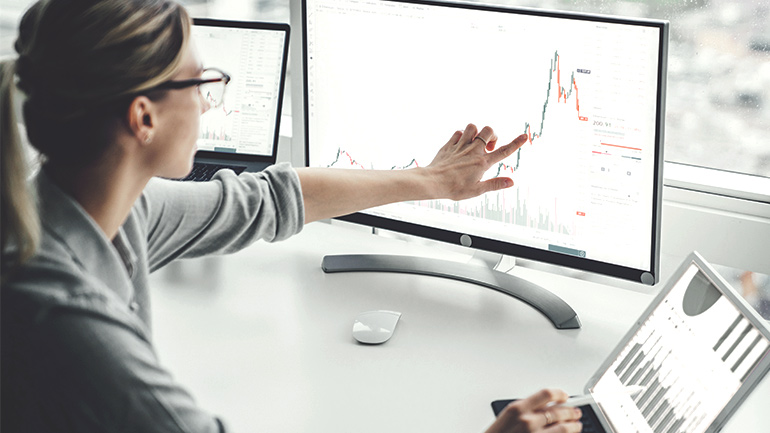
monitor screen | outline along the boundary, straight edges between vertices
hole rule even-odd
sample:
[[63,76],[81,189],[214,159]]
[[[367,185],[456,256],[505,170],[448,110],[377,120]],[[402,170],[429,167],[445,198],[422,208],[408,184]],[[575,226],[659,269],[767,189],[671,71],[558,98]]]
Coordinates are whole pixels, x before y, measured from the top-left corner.
[[427,165],[453,132],[471,124],[493,127],[501,145],[526,132],[528,142],[510,157],[493,167],[485,177],[502,175],[514,178],[515,187],[463,201],[431,200],[388,205],[343,217],[347,220],[453,243],[471,243],[472,247],[651,284],[658,280],[663,128],[668,25],[664,22],[474,4],[419,1],[344,0],[304,0],[304,40],[306,152],[308,166],[396,170]]
[[288,25],[272,23],[242,22],[202,19],[195,19],[191,32],[193,41],[201,57],[204,68],[215,67],[230,75],[231,79],[226,88],[226,97],[223,105],[206,113],[201,117],[200,134],[197,144],[202,156],[210,152],[258,156],[274,156],[278,140],[284,76],[287,60],[289,29]]

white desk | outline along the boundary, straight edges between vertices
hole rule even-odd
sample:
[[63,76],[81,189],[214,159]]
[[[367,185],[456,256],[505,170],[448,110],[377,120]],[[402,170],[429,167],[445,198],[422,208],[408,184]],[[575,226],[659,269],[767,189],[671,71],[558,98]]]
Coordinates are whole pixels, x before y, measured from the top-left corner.
[[[324,254],[363,253],[412,254],[461,259],[458,253],[371,235],[348,227],[314,223],[293,239],[275,244],[260,243],[232,256],[180,262],[153,275],[155,339],[162,361],[193,394],[202,406],[223,417],[234,432],[482,432],[493,420],[491,400],[526,396],[543,387],[558,387],[574,394],[581,393],[585,383],[651,300],[657,288],[628,290],[517,266],[513,273],[554,291],[576,310],[584,326],[579,330],[556,330],[544,316],[519,300],[479,286],[435,277],[378,273],[324,274],[319,265]],[[386,308],[404,313],[391,340],[380,346],[361,346],[351,337],[352,321],[359,312]],[[723,431],[732,432],[767,432],[770,416],[761,403],[770,401],[770,381],[765,379]]]

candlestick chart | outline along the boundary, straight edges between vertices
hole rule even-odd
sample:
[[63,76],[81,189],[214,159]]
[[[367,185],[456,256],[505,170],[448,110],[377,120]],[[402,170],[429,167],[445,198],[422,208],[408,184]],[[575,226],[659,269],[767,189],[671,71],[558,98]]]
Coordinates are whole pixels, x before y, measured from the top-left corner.
[[[537,113],[535,122],[524,121],[524,131],[527,135],[527,144],[511,156],[493,165],[484,177],[486,179],[503,176],[514,178],[517,185],[510,189],[486,194],[480,197],[457,202],[445,200],[429,200],[413,203],[416,207],[519,226],[525,228],[565,235],[575,235],[579,225],[578,219],[585,216],[585,209],[577,208],[578,191],[565,197],[565,190],[574,189],[577,167],[565,168],[566,164],[555,160],[568,160],[572,163],[580,164],[574,157],[577,149],[566,149],[563,140],[565,130],[573,131],[587,124],[588,117],[581,112],[577,70],[563,72],[561,56],[556,49],[552,55],[542,60],[543,80],[535,87],[541,89],[527,100]],[[360,149],[354,144],[348,147],[336,147],[325,163],[326,167],[361,169],[397,170],[427,166],[430,162],[428,154],[421,157],[404,157],[404,152],[396,153],[404,158],[400,161],[380,159],[370,156],[368,160],[359,156]],[[554,140],[548,141],[549,129],[553,129]],[[552,166],[544,170],[547,160]]]

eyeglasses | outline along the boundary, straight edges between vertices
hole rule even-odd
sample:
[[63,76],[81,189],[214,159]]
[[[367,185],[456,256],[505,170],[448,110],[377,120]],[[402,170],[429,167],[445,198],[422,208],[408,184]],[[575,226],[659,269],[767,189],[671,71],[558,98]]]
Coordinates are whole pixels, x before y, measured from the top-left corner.
[[226,86],[232,78],[226,73],[216,68],[207,68],[202,73],[201,77],[192,79],[175,81],[168,81],[160,84],[151,90],[176,89],[181,89],[193,86],[197,86],[200,93],[209,103],[211,109],[223,105]]

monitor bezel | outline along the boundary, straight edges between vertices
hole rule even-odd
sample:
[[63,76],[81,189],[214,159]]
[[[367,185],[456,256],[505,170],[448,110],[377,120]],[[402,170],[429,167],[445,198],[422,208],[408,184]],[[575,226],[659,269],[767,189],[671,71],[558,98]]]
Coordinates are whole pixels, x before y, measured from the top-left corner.
[[[608,276],[650,285],[657,283],[660,279],[660,250],[663,173],[663,155],[669,26],[669,21],[518,7],[449,1],[443,2],[427,0],[377,0],[377,1],[453,8],[577,20],[633,25],[654,28],[659,31],[658,61],[658,84],[656,99],[656,116],[652,205],[652,227],[651,234],[650,269],[639,269],[565,254],[465,233],[377,216],[361,212],[340,216],[336,219],[414,236],[487,251]],[[303,109],[305,166],[310,166],[309,92],[308,69],[307,0],[301,0],[302,20]]]

